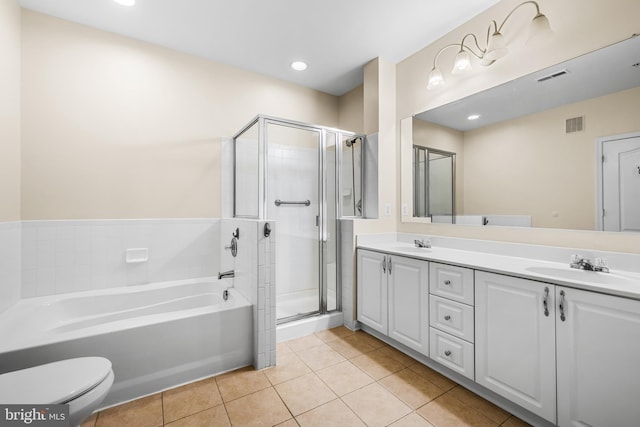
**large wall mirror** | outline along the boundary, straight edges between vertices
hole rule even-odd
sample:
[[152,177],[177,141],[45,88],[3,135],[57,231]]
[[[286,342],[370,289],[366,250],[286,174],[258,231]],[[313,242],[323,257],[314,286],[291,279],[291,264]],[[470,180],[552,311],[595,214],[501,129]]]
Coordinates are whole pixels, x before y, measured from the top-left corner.
[[[401,124],[403,205],[410,212],[420,212],[418,204],[428,195],[418,194],[414,160],[415,147],[424,147],[456,154],[455,176],[450,185],[454,198],[454,223],[490,225],[526,226],[583,230],[640,231],[640,37],[637,36],[462,99],[402,120]],[[618,224],[607,225],[607,217],[615,217]]]

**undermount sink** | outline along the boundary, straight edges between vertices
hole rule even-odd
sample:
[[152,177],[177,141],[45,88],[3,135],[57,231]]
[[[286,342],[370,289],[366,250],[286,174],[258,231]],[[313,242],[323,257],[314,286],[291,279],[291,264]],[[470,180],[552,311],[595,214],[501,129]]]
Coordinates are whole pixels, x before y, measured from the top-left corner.
[[637,278],[629,277],[614,273],[607,273],[592,271],[581,270],[568,267],[564,268],[554,267],[542,267],[534,266],[532,267],[526,267],[525,270],[535,274],[543,275],[560,279],[564,279],[582,282],[589,282],[601,284],[618,285],[631,285],[633,284],[640,285],[640,280]]
[[391,249],[406,252],[419,253],[423,253],[430,252],[431,248],[422,247],[418,247],[407,244],[406,246],[396,246]]

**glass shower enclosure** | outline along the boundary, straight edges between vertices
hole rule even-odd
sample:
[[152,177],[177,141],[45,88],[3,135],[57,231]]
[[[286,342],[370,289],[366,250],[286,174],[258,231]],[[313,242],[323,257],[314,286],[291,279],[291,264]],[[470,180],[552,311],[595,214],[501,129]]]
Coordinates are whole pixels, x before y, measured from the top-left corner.
[[362,196],[362,145],[364,137],[350,132],[265,116],[258,116],[234,136],[234,216],[241,218],[258,218],[276,222],[276,300],[277,324],[341,309],[341,296],[339,290],[339,276],[338,217],[343,216],[361,216]]

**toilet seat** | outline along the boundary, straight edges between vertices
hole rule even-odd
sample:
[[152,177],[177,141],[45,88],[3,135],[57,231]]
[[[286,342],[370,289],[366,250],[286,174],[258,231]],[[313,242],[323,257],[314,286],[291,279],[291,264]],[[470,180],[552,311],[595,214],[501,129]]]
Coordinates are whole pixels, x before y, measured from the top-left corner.
[[112,366],[110,360],[100,357],[82,357],[55,362],[21,370],[11,372],[0,375],[0,404],[62,404],[67,403],[89,392],[98,386],[112,374]]

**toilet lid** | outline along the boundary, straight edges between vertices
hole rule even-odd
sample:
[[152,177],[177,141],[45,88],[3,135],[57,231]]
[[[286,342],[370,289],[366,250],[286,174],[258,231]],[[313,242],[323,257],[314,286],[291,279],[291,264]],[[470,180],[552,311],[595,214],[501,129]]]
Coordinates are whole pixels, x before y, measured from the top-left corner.
[[58,404],[67,402],[87,392],[102,382],[109,374],[112,366],[110,360],[100,357],[82,357],[55,362],[0,375],[0,404]]

